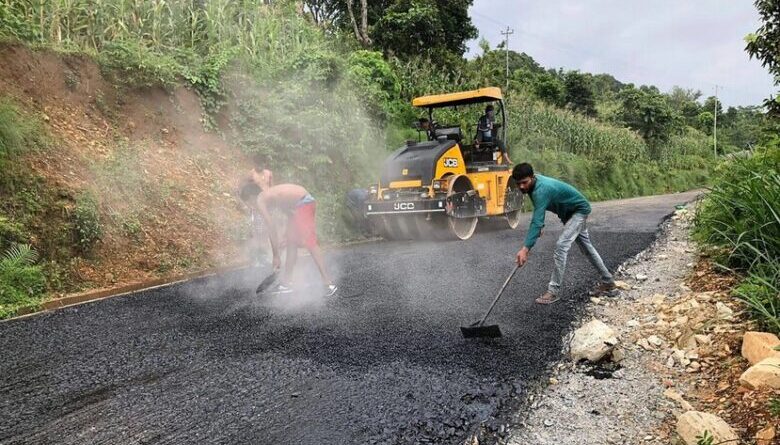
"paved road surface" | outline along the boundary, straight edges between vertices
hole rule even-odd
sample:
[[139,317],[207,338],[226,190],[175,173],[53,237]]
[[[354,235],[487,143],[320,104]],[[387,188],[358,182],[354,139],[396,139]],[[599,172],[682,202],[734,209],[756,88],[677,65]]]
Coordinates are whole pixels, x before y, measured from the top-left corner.
[[[295,444],[460,443],[480,423],[497,432],[512,410],[520,409],[527,383],[543,377],[546,366],[559,357],[561,339],[587,300],[586,291],[598,277],[577,249],[572,250],[563,301],[551,306],[534,305],[533,299],[545,290],[560,224],[548,213],[548,225],[527,266],[516,275],[494,315],[505,336],[498,341],[464,341],[457,328],[484,312],[509,270],[528,223],[526,218],[519,230],[482,231],[466,242],[393,242],[365,244],[330,252],[328,258],[340,276],[341,293],[330,299],[301,295],[293,299],[257,299],[252,290],[262,276],[262,270],[246,271],[74,307],[0,324],[0,444],[170,444],[211,443]],[[610,269],[649,246],[662,219],[693,193],[595,204],[590,233]],[[302,277],[318,282],[308,257],[301,261]]]

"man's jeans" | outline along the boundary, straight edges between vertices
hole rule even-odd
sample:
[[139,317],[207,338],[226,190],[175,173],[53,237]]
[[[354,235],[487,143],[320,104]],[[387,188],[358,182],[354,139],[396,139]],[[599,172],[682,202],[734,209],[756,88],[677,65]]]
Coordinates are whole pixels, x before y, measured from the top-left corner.
[[575,213],[564,226],[563,230],[557,242],[554,254],[555,267],[548,288],[549,292],[555,295],[558,295],[563,279],[566,267],[567,258],[569,250],[573,242],[576,242],[583,254],[588,258],[590,262],[599,272],[604,283],[610,283],[614,281],[612,275],[605,266],[600,256],[591,243],[587,227],[587,215]]

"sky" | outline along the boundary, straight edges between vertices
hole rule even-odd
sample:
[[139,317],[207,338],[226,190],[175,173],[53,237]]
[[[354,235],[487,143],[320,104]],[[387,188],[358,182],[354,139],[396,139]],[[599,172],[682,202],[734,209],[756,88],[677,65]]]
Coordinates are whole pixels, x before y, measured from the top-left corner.
[[[509,38],[509,49],[528,54],[544,67],[571,69],[594,73],[609,73],[623,83],[655,85],[665,93],[675,86],[702,91],[703,97],[714,95],[717,84],[723,106],[757,105],[777,91],[767,70],[755,59],[751,60],[745,50],[744,36],[760,27],[760,20],[751,0],[474,0],[470,15],[481,36],[488,40],[493,48],[505,39],[501,33],[508,26],[515,31]],[[474,57],[481,52],[477,39],[469,42],[467,57]]]

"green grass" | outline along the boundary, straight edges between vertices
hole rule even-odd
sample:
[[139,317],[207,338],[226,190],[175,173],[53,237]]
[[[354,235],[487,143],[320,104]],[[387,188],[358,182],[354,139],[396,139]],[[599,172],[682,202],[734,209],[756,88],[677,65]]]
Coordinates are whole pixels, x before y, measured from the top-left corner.
[[0,95],[0,166],[13,157],[29,151],[45,148],[50,143],[42,128],[42,124],[37,116],[27,114],[22,112],[22,108],[9,98]]

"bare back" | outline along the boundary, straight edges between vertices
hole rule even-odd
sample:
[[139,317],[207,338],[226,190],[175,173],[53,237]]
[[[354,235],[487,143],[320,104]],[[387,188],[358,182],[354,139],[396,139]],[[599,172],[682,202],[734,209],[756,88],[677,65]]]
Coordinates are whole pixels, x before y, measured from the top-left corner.
[[260,197],[268,207],[274,207],[284,211],[290,211],[295,208],[297,203],[307,195],[308,191],[303,187],[296,184],[287,183],[273,186],[267,189],[261,193]]

